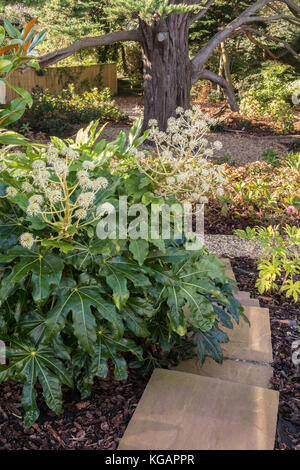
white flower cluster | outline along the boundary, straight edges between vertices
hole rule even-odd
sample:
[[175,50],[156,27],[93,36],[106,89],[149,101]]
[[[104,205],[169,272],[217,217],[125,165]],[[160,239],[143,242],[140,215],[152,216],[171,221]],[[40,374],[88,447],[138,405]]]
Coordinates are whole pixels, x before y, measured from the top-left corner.
[[165,196],[172,194],[181,200],[186,200],[204,203],[208,201],[208,197],[213,195],[224,196],[222,185],[226,182],[222,174],[224,170],[223,166],[214,165],[209,159],[213,157],[215,151],[220,151],[224,145],[219,141],[211,142],[205,137],[209,130],[210,126],[215,125],[216,121],[207,114],[202,113],[199,107],[195,106],[191,109],[185,111],[181,108],[177,108],[176,112],[177,116],[169,118],[166,132],[161,131],[156,120],[148,121],[149,131],[149,139],[155,143],[155,154],[147,156],[144,152],[133,151],[134,161],[141,171],[147,174],[156,184],[158,194]]
[[[106,189],[109,185],[108,178],[100,177],[95,173],[97,162],[88,160],[82,161],[80,153],[69,147],[59,149],[50,144],[46,151],[42,151],[38,158],[32,162],[30,171],[22,177],[26,180],[16,187],[10,186],[6,188],[6,197],[13,199],[24,192],[29,200],[26,212],[29,217],[40,216],[50,229],[57,234],[56,238],[70,237],[69,227],[79,228],[84,225],[88,225],[98,218],[94,204],[97,192]],[[40,241],[38,239],[34,240],[32,234],[25,232],[20,238],[20,244],[30,250],[34,242]]]
[[[90,189],[95,192],[96,192],[102,189],[102,190],[107,188],[109,184],[108,180],[104,177],[99,177],[94,180],[91,180],[88,171],[94,171],[94,166],[90,165],[88,164],[92,163],[94,165],[93,162],[85,161],[84,160],[82,167],[86,169],[84,169],[77,172],[77,177],[79,182],[79,186],[84,190],[86,191],[86,190]],[[88,166],[91,167],[87,170]]]
[[34,238],[32,234],[28,232],[26,232],[21,235],[19,240],[21,245],[26,248],[30,250],[32,247],[34,243]]

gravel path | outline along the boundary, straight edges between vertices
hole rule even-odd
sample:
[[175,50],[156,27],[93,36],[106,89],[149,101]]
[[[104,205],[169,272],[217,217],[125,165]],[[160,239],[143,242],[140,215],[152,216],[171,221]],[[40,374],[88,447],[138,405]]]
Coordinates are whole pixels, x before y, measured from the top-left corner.
[[[287,152],[288,145],[292,143],[295,139],[300,137],[300,135],[286,136],[275,135],[267,136],[254,135],[241,131],[233,131],[229,132],[210,133],[208,139],[212,141],[219,140],[223,143],[223,150],[214,153],[216,158],[227,156],[230,162],[235,162],[238,167],[249,162],[257,161],[262,159],[262,154],[269,149],[276,151],[281,155]],[[116,103],[124,113],[128,114],[131,123],[143,113],[143,102],[141,97],[120,97],[116,99]],[[107,125],[103,132],[102,137],[108,140],[113,140],[119,133],[122,130],[128,134],[130,128],[130,124],[115,124],[113,125]]]
[[262,250],[253,242],[242,239],[237,236],[233,235],[204,235],[204,242],[205,246],[209,252],[218,256],[223,256],[231,258],[237,257],[244,256],[251,258],[256,258],[262,254]]

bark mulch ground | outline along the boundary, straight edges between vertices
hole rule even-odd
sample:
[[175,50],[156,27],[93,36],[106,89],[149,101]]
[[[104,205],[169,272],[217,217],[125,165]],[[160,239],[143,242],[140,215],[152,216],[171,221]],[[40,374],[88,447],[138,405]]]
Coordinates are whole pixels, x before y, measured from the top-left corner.
[[93,450],[115,450],[123,434],[149,379],[140,377],[135,371],[130,371],[128,381],[117,382],[110,378],[96,380],[91,397],[82,401],[78,392],[66,389],[64,393],[63,412],[58,418],[52,411],[47,408],[40,396],[38,405],[41,411],[40,419],[29,429],[25,429],[22,421],[23,413],[20,403],[21,397],[21,386],[10,381],[1,385],[0,392],[0,450]]
[[249,216],[249,210],[244,213],[240,209],[240,214],[238,215],[229,210],[228,214],[223,214],[222,212],[220,203],[216,201],[211,201],[205,206],[204,219],[204,229],[206,234],[220,235],[230,235],[234,234],[234,230],[241,229],[245,230],[248,227],[256,227],[254,226],[267,227],[270,225],[276,225],[280,223],[283,225],[286,223],[300,228],[300,218],[286,218],[286,220],[277,221],[266,218],[263,211],[259,212],[259,210],[255,211],[252,217]]
[[250,292],[251,297],[259,299],[261,307],[268,308],[270,312],[273,352],[274,363],[273,361],[274,375],[272,381],[272,387],[280,392],[280,398],[278,419],[277,436],[275,449],[289,449],[300,450],[300,365],[296,366],[292,360],[292,343],[300,339],[300,300],[296,303],[280,294],[272,294],[272,297],[267,294],[260,295],[255,288],[255,284],[258,274],[254,260],[249,258],[236,258],[231,260],[233,268],[238,284],[240,290]]
[[232,235],[236,229],[246,229],[248,226],[253,227],[257,225],[264,226],[270,225],[270,221],[260,220],[259,221],[259,217],[251,218],[245,214],[238,216],[230,211],[226,215],[222,213],[220,204],[216,202],[212,201],[206,205],[204,215],[204,229],[206,234],[213,234]]

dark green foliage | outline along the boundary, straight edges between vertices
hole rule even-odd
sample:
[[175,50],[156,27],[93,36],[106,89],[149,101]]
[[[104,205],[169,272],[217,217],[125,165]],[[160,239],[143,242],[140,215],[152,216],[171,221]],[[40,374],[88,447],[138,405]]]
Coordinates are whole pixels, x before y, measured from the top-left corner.
[[[128,367],[139,367],[142,373],[146,373],[156,366],[164,366],[183,357],[192,357],[195,343],[202,362],[208,354],[220,363],[222,359],[221,343],[228,340],[221,327],[232,328],[235,322],[239,322],[242,308],[233,295],[233,283],[225,276],[223,263],[204,249],[189,251],[185,249],[185,238],[178,245],[175,241],[161,240],[98,239],[95,233],[97,223],[91,220],[79,230],[75,223],[68,227],[69,232],[59,233],[40,219],[26,214],[29,195],[19,193],[0,200],[0,339],[6,343],[8,364],[0,366],[0,382],[11,378],[24,384],[22,403],[25,410],[25,426],[30,427],[39,415],[36,400],[36,382],[41,384],[46,404],[59,415],[62,405],[61,385],[76,386],[84,397],[89,395],[95,377],[106,377],[111,367],[117,380],[126,380]],[[152,181],[135,170],[121,178],[109,172],[113,158],[125,159],[133,145],[137,147],[147,136],[137,139],[141,122],[131,130],[128,144],[123,132],[110,144],[103,140],[95,145],[98,136],[96,123],[78,134],[76,143],[68,141],[79,153],[66,178],[66,184],[73,187],[78,169],[87,161],[94,162],[93,178],[105,177],[109,179],[109,187],[96,193],[96,205],[105,202],[117,206],[118,196],[128,196],[128,205],[146,200],[170,203],[154,195]],[[32,183],[32,166],[35,160],[46,159],[46,154],[29,147],[26,155],[12,154],[7,164],[10,171],[1,172],[1,196],[5,195],[8,184],[20,192],[22,182]],[[30,232],[35,241],[30,250],[19,244],[20,234]],[[66,142],[54,137],[52,141],[59,152],[66,146]],[[70,203],[78,197],[78,188],[70,196]],[[12,176],[18,167],[22,173],[22,178]],[[188,317],[183,310],[188,302]]]
[[99,119],[103,122],[119,122],[126,119],[126,117],[113,102],[109,89],[105,89],[100,91],[96,88],[81,94],[74,92],[74,85],[69,85],[69,87],[61,92],[56,94],[51,94],[48,89],[44,91],[36,86],[32,93],[33,103],[32,108],[26,112],[19,124],[21,126],[25,121],[35,131],[40,131],[50,135],[62,136],[70,127],[70,125],[75,124],[87,123],[92,120]]

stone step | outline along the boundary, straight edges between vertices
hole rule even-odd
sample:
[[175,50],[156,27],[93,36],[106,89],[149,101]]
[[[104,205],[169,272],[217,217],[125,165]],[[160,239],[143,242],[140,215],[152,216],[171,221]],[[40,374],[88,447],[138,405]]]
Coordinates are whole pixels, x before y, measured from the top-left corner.
[[274,446],[278,405],[278,392],[262,388],[184,372],[156,369],[153,373],[141,399],[120,443],[118,450],[272,450]]
[[235,281],[236,280],[235,277],[230,261],[228,258],[222,258],[222,260],[225,266],[225,273],[227,277]]
[[237,297],[242,301],[243,300],[249,300],[250,298],[250,293],[246,291],[237,291],[235,295]]
[[270,388],[270,381],[273,375],[273,369],[269,364],[247,361],[236,359],[230,359],[224,358],[222,364],[217,364],[212,358],[207,357],[203,365],[198,358],[194,358],[180,362],[178,366],[171,368],[174,370],[190,373],[198,375],[217,378],[233,382],[266,388]]
[[[235,295],[245,309],[245,313],[251,324],[250,328],[243,320],[232,330],[225,329],[231,341],[223,345],[224,360],[221,366],[208,357],[203,366],[198,359],[183,361],[173,370],[156,369],[151,378],[117,450],[273,450],[276,430],[279,393],[268,388],[274,369],[269,365],[273,361],[269,313],[268,309],[260,308],[258,299],[251,299],[249,292],[237,291]],[[229,259],[223,259],[227,276],[234,281],[235,277]],[[188,317],[188,305],[185,311]]]
[[[223,328],[230,338],[230,342],[222,345],[224,356],[223,364],[218,364],[208,356],[203,366],[200,361],[196,358],[181,362],[172,370],[176,370],[195,374],[203,376],[207,376],[250,385],[268,388],[273,374],[273,369],[270,364],[273,360],[272,352],[271,335],[268,309],[264,309],[257,307],[245,306],[245,314],[251,322],[251,327],[241,319],[240,324],[235,326],[233,330]],[[245,298],[247,293],[241,294]],[[244,306],[247,300],[243,300]]]
[[241,303],[240,301],[241,305],[245,308],[246,307],[258,307],[259,309],[260,305],[258,300],[257,302],[256,299],[250,299],[248,300],[243,300]]
[[260,304],[258,299],[255,299],[251,298],[249,293],[248,292],[238,291],[237,292],[235,295],[235,296],[237,299],[244,307],[249,306],[253,306],[260,307]]
[[251,328],[246,322],[241,319],[239,325],[235,325],[233,330],[222,328],[227,334],[229,338],[229,342],[223,345],[224,357],[249,361],[256,361],[266,363],[270,363],[273,361],[269,312],[269,309],[249,306],[251,307],[246,307],[244,312],[251,324]]

